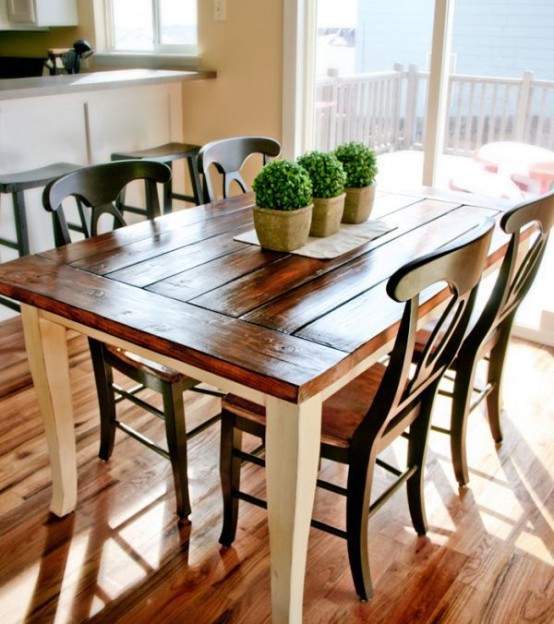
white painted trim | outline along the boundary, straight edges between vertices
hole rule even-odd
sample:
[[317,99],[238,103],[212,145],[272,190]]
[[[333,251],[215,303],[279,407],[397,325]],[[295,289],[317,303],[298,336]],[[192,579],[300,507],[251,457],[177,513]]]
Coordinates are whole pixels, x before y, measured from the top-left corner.
[[455,0],[435,0],[435,6],[432,47],[425,128],[423,174],[422,185],[432,187],[435,181],[438,161],[443,152],[446,123],[447,94],[453,17]]
[[315,85],[316,0],[284,0],[283,55],[282,144],[283,157],[294,159],[313,145],[313,117]]
[[287,158],[293,158],[298,150],[297,146],[300,140],[303,117],[303,111],[300,82],[303,57],[301,36],[301,6],[304,0],[285,0],[283,20],[283,84],[282,107],[282,155]]
[[516,317],[512,333],[515,336],[545,345],[554,347],[554,311],[543,308],[540,315],[540,320],[538,326],[530,326],[518,322],[517,315]]
[[512,336],[520,338],[550,347],[554,347],[554,333],[538,328],[529,327],[521,325],[514,325],[512,332]]

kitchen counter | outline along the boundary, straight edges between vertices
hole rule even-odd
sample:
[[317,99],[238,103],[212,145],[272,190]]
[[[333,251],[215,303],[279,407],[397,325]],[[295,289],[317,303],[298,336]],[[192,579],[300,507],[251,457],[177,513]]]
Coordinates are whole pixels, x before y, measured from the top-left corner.
[[0,80],[0,100],[6,100],[44,96],[77,93],[87,91],[159,84],[177,81],[183,81],[216,78],[216,71],[184,71],[137,69],[128,70],[120,70],[84,73],[69,75],[47,76]]

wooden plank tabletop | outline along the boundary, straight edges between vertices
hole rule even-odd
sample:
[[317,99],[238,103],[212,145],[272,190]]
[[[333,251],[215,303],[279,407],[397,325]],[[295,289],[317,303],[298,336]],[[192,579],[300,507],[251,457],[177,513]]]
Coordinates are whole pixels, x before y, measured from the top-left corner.
[[[485,217],[498,213],[497,205],[480,206],[460,202],[458,198],[378,193],[374,214],[393,228],[390,232],[332,260],[323,260],[269,251],[234,240],[235,235],[252,229],[252,194],[163,216],[153,222],[144,222],[61,248],[0,265],[0,293],[208,371],[287,400],[296,401],[306,399],[330,384],[361,359],[393,338],[401,307],[388,299],[384,287],[389,276],[406,261],[446,244],[475,227]],[[492,247],[498,249],[504,242],[500,234]]]

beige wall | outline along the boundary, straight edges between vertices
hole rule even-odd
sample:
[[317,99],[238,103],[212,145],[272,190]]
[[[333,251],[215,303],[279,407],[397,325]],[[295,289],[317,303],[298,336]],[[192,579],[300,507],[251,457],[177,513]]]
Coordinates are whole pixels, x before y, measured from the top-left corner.
[[199,2],[199,24],[200,68],[217,70],[217,80],[187,83],[184,88],[184,122],[187,138],[199,143],[234,135],[251,134],[269,135],[279,139],[281,135],[282,52],[283,0],[227,0],[228,18],[227,22],[213,22],[210,2]]
[[66,27],[62,28],[53,28],[47,31],[31,32],[33,31],[0,31],[0,56],[15,56],[38,57],[47,57],[47,50],[50,48],[65,48],[72,47],[73,42],[77,39],[86,37],[82,32],[82,27]]

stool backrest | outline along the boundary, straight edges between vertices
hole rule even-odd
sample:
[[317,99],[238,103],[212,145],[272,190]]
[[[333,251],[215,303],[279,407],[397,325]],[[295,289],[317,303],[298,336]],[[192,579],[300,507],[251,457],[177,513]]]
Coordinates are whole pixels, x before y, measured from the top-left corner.
[[[50,182],[45,188],[43,194],[43,207],[53,215],[53,222],[55,245],[60,246],[72,242],[70,230],[78,231],[88,238],[98,233],[98,223],[101,216],[107,214],[113,216],[113,229],[126,225],[123,216],[115,204],[121,191],[131,182],[136,180],[145,181],[147,216],[150,220],[160,215],[157,183],[166,183],[171,177],[171,169],[163,163],[145,160],[124,160],[83,167]],[[66,218],[63,203],[69,197],[76,198],[79,224],[72,223]]]
[[201,148],[198,157],[198,166],[203,182],[204,201],[209,202],[215,201],[217,197],[209,170],[212,166],[223,176],[222,185],[222,198],[229,197],[232,182],[235,182],[244,193],[250,189],[241,175],[240,171],[248,157],[254,154],[261,154],[263,158],[263,165],[267,164],[271,158],[279,155],[281,148],[279,142],[272,138],[257,136],[243,136],[220,140],[209,143]]

